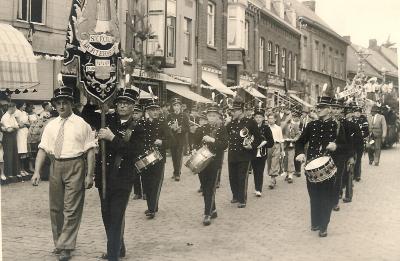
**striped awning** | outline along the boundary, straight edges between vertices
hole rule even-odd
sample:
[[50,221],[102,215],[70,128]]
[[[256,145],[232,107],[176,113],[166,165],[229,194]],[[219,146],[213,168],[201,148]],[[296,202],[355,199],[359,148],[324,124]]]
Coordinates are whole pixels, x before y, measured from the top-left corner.
[[22,33],[10,25],[0,23],[0,91],[16,92],[14,93],[31,91],[33,87],[39,84],[37,69],[37,62],[31,46]]

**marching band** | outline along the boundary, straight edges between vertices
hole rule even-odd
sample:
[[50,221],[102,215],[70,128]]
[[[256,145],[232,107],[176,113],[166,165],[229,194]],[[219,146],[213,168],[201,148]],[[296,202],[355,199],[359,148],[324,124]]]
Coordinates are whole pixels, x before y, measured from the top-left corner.
[[[182,110],[182,102],[178,97],[171,100],[171,111],[168,115],[164,114],[159,103],[155,99],[148,100],[141,106],[138,102],[138,93],[132,89],[120,89],[114,101],[116,111],[106,114],[106,126],[101,128],[101,118],[96,106],[89,102],[84,107],[80,117],[73,114],[64,121],[85,121],[97,134],[97,139],[106,141],[106,146],[98,148],[94,169],[87,163],[88,173],[93,172],[95,184],[99,191],[102,216],[107,239],[107,251],[102,255],[102,259],[117,260],[126,253],[124,238],[125,212],[132,189],[137,196],[146,195],[147,209],[144,213],[148,219],[154,219],[159,208],[159,200],[163,182],[168,148],[171,153],[173,165],[173,180],[180,181],[185,135],[194,126],[192,151],[184,165],[199,176],[200,187],[204,200],[204,214],[203,225],[208,226],[217,215],[215,200],[224,160],[224,150],[228,151],[227,159],[229,182],[232,194],[231,203],[245,209],[247,202],[248,175],[254,173],[255,197],[262,197],[263,177],[267,172],[270,177],[269,189],[275,188],[277,176],[285,176],[285,180],[290,184],[304,172],[310,199],[311,219],[311,231],[319,231],[319,237],[326,237],[332,211],[340,210],[339,199],[346,203],[353,201],[353,180],[361,181],[361,157],[372,133],[376,143],[379,137],[376,131],[369,129],[369,122],[376,123],[379,119],[373,118],[369,121],[361,115],[362,109],[358,105],[326,96],[318,97],[315,115],[298,109],[291,111],[282,105],[282,113],[275,114],[258,106],[249,114],[242,99],[238,95],[225,111],[216,103],[209,104],[205,112],[199,113],[200,123],[193,124]],[[36,164],[40,167],[46,155],[50,156],[55,171],[60,164],[82,168],[81,158],[89,163],[94,146],[94,135],[86,138],[86,144],[78,151],[68,155],[69,150],[79,148],[74,144],[78,139],[66,134],[63,148],[56,154],[58,142],[49,142],[49,136],[57,134],[63,125],[62,105],[73,98],[71,88],[63,87],[56,90],[53,100],[60,112],[60,118],[46,128],[39,147],[41,151]],[[68,260],[74,247],[83,201],[83,196],[70,198],[71,204],[77,208],[76,221],[58,224],[62,209],[58,207],[52,219],[54,240],[56,248],[54,252],[60,255],[60,260]],[[101,169],[103,151],[106,159],[106,190],[103,192]],[[32,179],[33,185],[38,185],[40,173],[36,171]],[[376,166],[379,162],[378,153],[371,155]],[[51,203],[58,206],[55,200],[62,197],[54,194]],[[86,186],[90,187],[91,173],[86,179]],[[64,198],[70,193],[66,187]],[[56,176],[50,176],[51,185]],[[78,173],[81,181],[84,176]],[[65,235],[63,231],[72,231]]]

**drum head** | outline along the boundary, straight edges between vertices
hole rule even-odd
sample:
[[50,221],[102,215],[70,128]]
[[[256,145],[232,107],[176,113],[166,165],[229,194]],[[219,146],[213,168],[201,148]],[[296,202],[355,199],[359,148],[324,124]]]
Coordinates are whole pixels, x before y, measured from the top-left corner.
[[309,171],[320,167],[326,164],[330,159],[330,157],[328,156],[324,156],[315,159],[311,161],[305,166],[305,170]]

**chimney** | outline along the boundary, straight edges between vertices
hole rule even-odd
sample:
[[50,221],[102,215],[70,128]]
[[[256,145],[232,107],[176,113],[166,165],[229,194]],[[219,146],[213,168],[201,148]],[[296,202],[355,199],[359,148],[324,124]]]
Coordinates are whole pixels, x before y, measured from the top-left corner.
[[266,9],[271,10],[271,0],[265,0],[265,5]]
[[351,43],[351,36],[343,36],[342,38],[346,41],[350,43]]
[[374,49],[377,48],[377,40],[375,39],[370,39],[369,42],[369,47],[370,49]]
[[291,9],[287,9],[286,12],[288,18],[290,23],[293,27],[296,27],[297,17],[296,13],[294,9],[290,8]]
[[303,1],[302,4],[304,5],[314,12],[315,12],[316,6],[316,1],[314,0],[306,0],[308,1]]
[[284,5],[283,0],[273,0],[273,3],[272,4],[276,12],[280,18],[284,19]]

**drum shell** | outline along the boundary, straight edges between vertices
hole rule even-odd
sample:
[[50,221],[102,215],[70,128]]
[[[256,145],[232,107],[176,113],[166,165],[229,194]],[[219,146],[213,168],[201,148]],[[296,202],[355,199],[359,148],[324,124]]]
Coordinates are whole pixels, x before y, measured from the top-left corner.
[[308,180],[312,183],[318,183],[322,182],[331,178],[336,174],[337,170],[337,168],[332,158],[330,157],[329,156],[329,160],[319,166],[312,169],[306,169],[308,164],[309,164],[314,161],[322,158],[324,157],[321,157],[309,162],[305,167],[305,173],[307,177]]
[[138,172],[141,173],[141,172],[149,167],[154,165],[162,160],[163,158],[162,154],[156,149],[148,151],[140,158],[140,159],[135,162],[135,166]]
[[194,174],[198,174],[199,173],[207,167],[214,158],[215,156],[208,148],[204,146],[197,151],[189,158],[185,164],[185,166],[189,168]]

